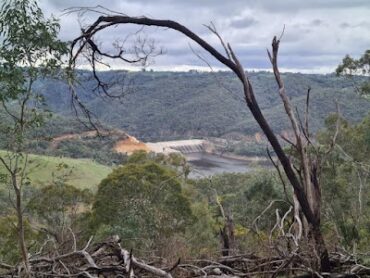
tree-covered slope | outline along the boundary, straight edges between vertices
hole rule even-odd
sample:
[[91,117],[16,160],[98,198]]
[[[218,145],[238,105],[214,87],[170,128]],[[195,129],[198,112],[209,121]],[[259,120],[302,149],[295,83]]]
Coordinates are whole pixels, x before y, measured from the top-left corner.
[[[244,134],[252,134],[260,130],[245,105],[239,82],[233,74],[228,72],[208,73],[186,72],[146,72],[130,73],[122,71],[111,71],[102,73],[102,79],[111,82],[124,79],[130,86],[130,91],[121,102],[116,99],[107,99],[103,101],[93,93],[94,80],[86,78],[89,74],[85,72],[79,72],[83,78],[78,90],[82,100],[97,116],[102,122],[124,130],[142,140],[163,140],[207,136],[222,136],[231,132],[240,132]],[[283,75],[288,94],[301,112],[304,108],[307,89],[311,86],[311,126],[313,131],[321,128],[327,115],[335,111],[335,102],[337,99],[344,117],[352,121],[358,121],[370,111],[370,103],[356,95],[351,81],[331,75],[312,75],[287,73]],[[273,75],[266,72],[251,73],[251,81],[261,108],[276,132],[288,129],[289,125],[284,114]],[[70,106],[70,97],[67,86],[61,82],[48,80],[39,83],[40,89],[48,94],[47,100],[52,110],[66,115],[71,113]],[[112,87],[111,93],[115,93],[122,88],[123,82]]]

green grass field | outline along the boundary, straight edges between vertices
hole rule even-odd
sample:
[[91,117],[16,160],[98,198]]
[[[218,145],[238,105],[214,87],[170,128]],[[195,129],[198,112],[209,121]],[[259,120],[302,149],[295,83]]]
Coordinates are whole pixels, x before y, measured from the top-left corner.
[[[100,181],[108,175],[112,170],[111,168],[100,164],[88,159],[75,159],[62,157],[58,157],[35,155],[28,155],[28,168],[27,173],[33,186],[38,187],[49,184],[59,177],[65,176],[67,183],[76,187],[83,189],[88,188],[92,190],[95,190]],[[0,151],[0,155],[6,159],[7,155],[7,151]],[[0,173],[6,173],[4,166],[0,164]]]

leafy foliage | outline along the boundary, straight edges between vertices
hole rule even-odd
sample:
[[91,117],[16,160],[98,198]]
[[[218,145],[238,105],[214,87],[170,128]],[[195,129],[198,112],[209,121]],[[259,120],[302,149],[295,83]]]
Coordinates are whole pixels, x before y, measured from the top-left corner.
[[[288,210],[289,206],[282,191],[282,186],[278,178],[274,173],[267,170],[260,170],[252,173],[242,174],[225,174],[213,176],[209,179],[200,179],[195,181],[196,200],[205,201],[211,207],[212,217],[217,221],[219,229],[223,224],[224,220],[221,218],[220,211],[216,198],[226,212],[233,216],[236,236],[238,240],[238,246],[242,249],[255,244],[255,236],[268,233],[275,223],[275,209],[283,214]],[[265,211],[263,215],[261,213]]]
[[53,236],[58,243],[62,243],[65,234],[69,234],[68,228],[73,228],[76,226],[79,214],[83,209],[91,203],[92,193],[87,189],[81,190],[65,183],[62,179],[48,186],[42,188],[34,192],[34,196],[28,204],[27,207],[31,214],[38,219],[39,224],[47,234]]
[[[0,216],[0,262],[17,263],[21,259],[19,251],[17,247],[18,245],[18,238],[16,237],[17,231],[16,227],[17,219],[15,215],[8,215],[4,216]],[[25,223],[25,232],[26,240],[31,243],[35,244],[38,240],[37,233],[31,227],[30,222],[26,220]]]
[[[369,239],[368,229],[370,222],[369,214],[370,212],[370,201],[369,197],[370,189],[369,176],[370,170],[370,138],[369,134],[370,126],[370,114],[362,120],[362,122],[356,125],[352,125],[343,119],[339,119],[340,122],[338,136],[336,142],[336,147],[325,163],[322,176],[324,204],[324,214],[328,229],[332,231],[346,247],[352,248],[357,244],[361,250],[367,250],[369,244],[368,237]],[[334,133],[337,120],[337,116],[333,115],[326,120],[327,129],[319,134],[318,138],[320,143],[329,145],[332,137]]]
[[[67,53],[67,47],[65,43],[60,41],[57,36],[60,27],[57,20],[53,18],[49,19],[45,19],[41,10],[38,6],[36,1],[28,0],[17,0],[13,1],[5,1],[2,6],[0,12],[0,35],[2,39],[0,46],[0,100],[7,115],[14,123],[6,127],[8,134],[8,143],[12,145],[16,141],[23,140],[26,129],[35,128],[39,127],[44,121],[44,114],[40,112],[39,107],[45,104],[43,95],[38,92],[34,91],[34,82],[38,79],[55,76],[59,73],[63,55]],[[9,135],[13,133],[15,137]],[[12,105],[9,107],[10,101]]]
[[[364,54],[358,59],[355,59],[347,55],[343,58],[342,63],[337,67],[336,71],[337,75],[342,75],[353,78],[356,75],[363,75],[368,77],[370,74],[370,50],[366,50]],[[360,87],[356,88],[360,94],[366,95],[370,94],[370,80],[366,80],[361,83]]]
[[101,183],[97,192],[93,207],[93,226],[97,227],[101,237],[116,234],[120,235],[128,246],[144,246],[148,247],[159,241],[167,238],[174,233],[184,231],[184,229],[191,219],[191,212],[189,200],[183,195],[180,182],[175,171],[154,162],[148,161],[143,163],[129,163],[115,170],[105,179]]

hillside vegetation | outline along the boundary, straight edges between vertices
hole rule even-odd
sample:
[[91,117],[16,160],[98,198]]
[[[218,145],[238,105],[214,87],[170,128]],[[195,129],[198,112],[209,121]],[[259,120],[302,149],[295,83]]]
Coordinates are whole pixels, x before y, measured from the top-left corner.
[[[215,137],[226,136],[231,133],[254,134],[260,130],[246,107],[239,82],[234,75],[228,72],[207,73],[189,72],[140,72],[110,71],[101,73],[101,78],[111,84],[117,83],[109,90],[113,95],[123,88],[127,92],[121,102],[116,99],[107,99],[103,101],[92,91],[96,84],[89,76],[89,72],[80,72],[81,85],[78,89],[81,99],[91,110],[103,124],[122,129],[141,140],[146,141],[157,141],[173,139],[211,136]],[[354,92],[353,81],[337,77],[333,75],[311,75],[296,73],[287,73],[283,76],[289,96],[300,111],[304,108],[307,90],[311,86],[311,128],[314,132],[323,127],[324,120],[331,112],[335,112],[335,100],[339,103],[341,112],[345,118],[351,121],[358,121],[364,117],[370,109],[370,103],[365,101]],[[289,128],[287,119],[280,101],[277,88],[272,74],[265,72],[251,73],[251,80],[260,106],[276,132],[280,132]],[[38,88],[46,94],[48,103],[51,109],[57,113],[67,115],[71,115],[70,96],[67,85],[59,81],[48,80],[39,83]]]

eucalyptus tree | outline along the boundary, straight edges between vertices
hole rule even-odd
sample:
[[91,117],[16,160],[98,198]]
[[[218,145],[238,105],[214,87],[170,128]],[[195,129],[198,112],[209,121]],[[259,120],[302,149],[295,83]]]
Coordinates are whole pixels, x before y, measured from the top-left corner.
[[61,66],[68,46],[57,37],[60,27],[58,21],[54,18],[45,18],[36,0],[8,0],[3,3],[0,12],[0,102],[3,119],[1,126],[2,147],[6,148],[5,152],[0,152],[0,161],[6,172],[7,182],[11,191],[11,201],[14,208],[17,220],[16,228],[17,228],[20,253],[23,261],[26,276],[30,275],[27,244],[25,240],[24,217],[24,205],[22,201],[25,186],[30,183],[27,176],[29,161],[25,149],[25,145],[32,131],[43,124],[48,113],[45,106],[44,96],[37,89],[36,80],[48,77],[55,77],[61,74]]
[[366,76],[367,80],[363,81],[359,86],[355,81],[355,85],[357,92],[367,97],[370,97],[370,49],[367,49],[362,56],[356,59],[348,55],[344,57],[341,64],[337,67],[336,71],[337,75],[344,76],[352,78],[359,75],[362,76]]
[[158,248],[158,246],[166,242],[177,233],[184,232],[186,227],[192,222],[192,213],[190,207],[190,202],[185,195],[181,186],[180,174],[167,166],[161,164],[147,159],[141,162],[130,162],[121,167],[116,169],[101,182],[97,191],[92,209],[91,227],[93,231],[97,231],[97,235],[110,236],[116,234],[120,236],[127,246],[136,248],[145,246],[149,248]]

